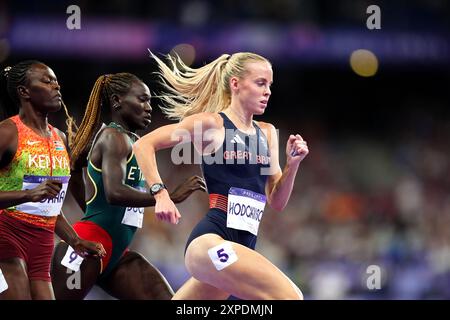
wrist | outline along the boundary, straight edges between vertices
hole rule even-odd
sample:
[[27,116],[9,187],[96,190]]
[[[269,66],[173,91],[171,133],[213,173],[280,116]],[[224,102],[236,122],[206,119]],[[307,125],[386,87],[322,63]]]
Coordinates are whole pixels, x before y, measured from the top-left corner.
[[154,183],[150,186],[149,190],[150,194],[154,196],[159,193],[163,190],[165,190],[168,188],[162,183]]
[[163,198],[168,197],[170,198],[170,196],[167,190],[168,189],[163,189],[161,190],[157,193],[154,195],[155,200],[157,201]]
[[300,164],[300,162],[294,161],[296,162],[292,161],[287,161],[285,167],[285,171],[290,172],[294,171],[295,172],[297,171]]
[[31,201],[31,195],[30,190],[23,190],[21,191],[22,193],[22,203],[29,202]]
[[73,236],[69,238],[67,242],[71,247],[75,249],[81,240],[78,236]]
[[72,228],[66,229],[67,228],[62,228],[59,233],[58,236],[63,240],[70,246],[73,248],[75,248],[81,240],[81,239],[76,232]]

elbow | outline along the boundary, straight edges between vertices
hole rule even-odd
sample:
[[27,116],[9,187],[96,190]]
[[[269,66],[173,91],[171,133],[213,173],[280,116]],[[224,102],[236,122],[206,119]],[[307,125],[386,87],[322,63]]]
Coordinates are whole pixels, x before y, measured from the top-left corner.
[[270,201],[272,202],[269,202],[270,207],[275,211],[277,212],[281,212],[285,209],[286,205],[285,203],[281,203],[274,201]]
[[273,205],[271,206],[274,211],[278,212],[282,212],[285,208],[287,206],[283,205]]
[[132,147],[134,152],[136,153],[152,150],[156,149],[154,147],[152,136],[151,138],[150,134],[146,134],[148,135],[142,137],[135,142]]
[[153,144],[149,143],[149,139],[145,139],[148,137],[144,137],[139,139],[133,144],[132,148],[133,152],[135,155],[138,162],[138,163],[144,159],[145,159],[145,155],[148,155],[153,152],[154,154],[155,150]]
[[108,191],[105,190],[105,198],[106,200],[109,205],[120,205],[122,202],[122,198],[121,194],[118,190]]

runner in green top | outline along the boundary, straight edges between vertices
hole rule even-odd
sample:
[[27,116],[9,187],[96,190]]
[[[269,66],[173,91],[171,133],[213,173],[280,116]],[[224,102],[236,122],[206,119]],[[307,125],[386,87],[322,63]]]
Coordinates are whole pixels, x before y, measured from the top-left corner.
[[[135,130],[144,129],[150,124],[151,117],[150,92],[147,86],[134,75],[127,73],[119,73],[98,78],[92,91],[82,123],[71,146],[72,179],[75,183],[71,185],[71,190],[84,210],[84,198],[80,191],[85,189],[79,174],[83,159],[87,159],[85,178],[86,191],[85,216],[73,226],[79,235],[102,243],[107,254],[101,261],[87,258],[81,264],[81,284],[78,288],[67,288],[68,278],[73,275],[61,264],[65,257],[70,257],[69,261],[75,263],[77,257],[65,243],[58,244],[53,259],[52,275],[56,299],[83,299],[95,283],[117,299],[170,299],[174,292],[161,273],[141,255],[128,249],[136,230],[142,226],[144,207],[153,206],[155,202],[154,198],[146,189],[146,184],[138,166],[132,150],[133,144],[139,137],[135,134]],[[203,178],[194,176],[178,187],[171,195],[174,202],[181,202],[196,190],[206,191]],[[101,112],[110,107],[113,122],[106,126],[101,123]]]

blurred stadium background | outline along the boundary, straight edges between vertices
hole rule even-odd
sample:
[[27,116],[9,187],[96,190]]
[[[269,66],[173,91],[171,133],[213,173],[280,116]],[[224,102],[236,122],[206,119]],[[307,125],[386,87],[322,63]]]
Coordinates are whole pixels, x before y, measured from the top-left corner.
[[[2,67],[29,58],[41,60],[53,68],[60,82],[65,102],[79,123],[93,83],[100,74],[126,71],[134,73],[146,81],[152,91],[157,93],[153,74],[155,66],[148,56],[147,47],[157,54],[177,51],[187,63],[199,66],[223,53],[254,51],[270,59],[274,66],[274,82],[271,101],[266,114],[260,118],[273,123],[280,131],[281,151],[289,133],[299,133],[309,142],[310,154],[302,164],[289,205],[282,214],[266,209],[257,249],[288,274],[304,292],[306,299],[450,299],[450,80],[450,7],[447,0],[379,1],[248,0],[124,1],[44,1],[0,1],[0,63]],[[183,256],[185,242],[192,228],[207,209],[207,195],[197,193],[178,207],[183,217],[178,227],[158,222],[148,208],[143,230],[138,232],[132,247],[142,253],[163,272],[175,290],[187,279]],[[169,152],[162,152],[158,158],[162,174],[169,187],[200,171],[197,165],[171,166]],[[66,28],[67,6],[77,4],[81,10],[81,30],[70,30]],[[373,3],[381,8],[381,30],[368,30],[366,8]],[[366,284],[370,264],[381,267],[381,289],[369,290]],[[65,206],[66,214],[73,223],[82,215],[70,199]],[[155,98],[152,128],[169,122],[162,117]],[[102,290],[95,289],[88,299],[110,299]],[[64,115],[61,111],[51,121],[64,129]]]

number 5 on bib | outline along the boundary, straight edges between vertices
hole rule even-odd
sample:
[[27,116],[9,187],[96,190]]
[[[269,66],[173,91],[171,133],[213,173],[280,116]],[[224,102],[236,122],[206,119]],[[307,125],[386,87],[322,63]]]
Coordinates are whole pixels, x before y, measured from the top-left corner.
[[208,249],[208,254],[216,269],[219,271],[227,267],[237,261],[238,259],[236,252],[234,251],[230,242],[223,242],[223,243],[212,248]]

